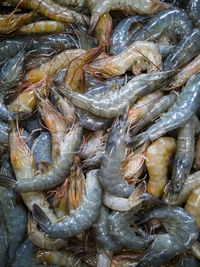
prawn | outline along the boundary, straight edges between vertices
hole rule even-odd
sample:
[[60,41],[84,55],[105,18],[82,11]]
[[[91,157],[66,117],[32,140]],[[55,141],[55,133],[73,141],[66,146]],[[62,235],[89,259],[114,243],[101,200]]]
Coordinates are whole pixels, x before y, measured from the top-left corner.
[[88,172],[86,180],[86,194],[83,198],[82,204],[76,210],[73,216],[64,219],[60,222],[53,224],[52,225],[48,218],[43,212],[39,206],[35,205],[33,213],[34,216],[38,221],[43,231],[48,234],[49,237],[54,238],[65,238],[77,235],[88,229],[95,221],[99,213],[102,200],[102,191],[98,179],[99,174],[99,170],[95,169]]
[[154,210],[144,215],[143,219],[140,221],[144,222],[150,219],[154,218],[158,218],[163,220],[167,226],[168,232],[167,234],[158,235],[153,242],[145,254],[139,262],[137,267],[147,267],[145,266],[154,267],[158,267],[188,249],[190,249],[197,239],[198,235],[198,229],[194,218],[181,207],[165,207],[161,208],[155,209]]
[[168,165],[170,157],[172,157],[172,154],[175,153],[176,147],[176,142],[174,138],[170,137],[163,137],[158,139],[151,144],[147,150],[146,157],[146,164],[149,175],[149,179],[147,187],[147,192],[157,197],[161,197],[163,193],[164,187],[166,186],[167,180]]
[[143,71],[147,70],[147,74],[148,73],[158,72],[162,70],[162,57],[160,53],[159,49],[156,44],[151,42],[139,41],[134,43],[127,48],[119,54],[117,55],[100,59],[90,64],[86,67],[86,71],[93,74],[101,75],[106,78],[114,76],[118,76],[124,74],[131,67],[134,75],[138,75]]
[[174,71],[167,72],[161,72],[153,74],[142,74],[132,79],[125,85],[120,88],[118,92],[111,92],[104,97],[97,96],[95,97],[83,95],[75,92],[70,91],[66,86],[62,85],[58,85],[57,89],[65,96],[76,106],[83,109],[88,111],[98,116],[106,118],[113,118],[123,113],[125,109],[129,106],[133,105],[136,100],[154,91],[164,85],[165,81],[174,74]]
[[[62,182],[68,174],[72,165],[73,165],[75,153],[81,141],[82,137],[82,129],[79,125],[75,125],[65,137],[62,141],[61,144],[60,154],[57,160],[49,171],[44,174],[40,175],[34,175],[34,173],[29,174],[30,178],[26,178],[26,173],[23,173],[26,169],[22,167],[23,179],[21,175],[20,178],[22,178],[18,181],[14,181],[5,176],[0,175],[0,182],[1,186],[7,187],[18,192],[23,193],[45,190],[54,187]],[[14,147],[17,145],[13,143]],[[25,158],[27,156],[22,156]],[[12,140],[12,138],[9,139]]]
[[199,104],[200,88],[200,75],[198,74],[193,76],[192,76],[185,86],[182,90],[175,103],[168,111],[165,115],[160,118],[156,123],[151,126],[144,132],[140,134],[135,137],[131,138],[127,141],[128,146],[131,146],[133,149],[138,147],[148,140],[154,141],[156,139],[170,131],[178,128],[187,122],[196,111]]

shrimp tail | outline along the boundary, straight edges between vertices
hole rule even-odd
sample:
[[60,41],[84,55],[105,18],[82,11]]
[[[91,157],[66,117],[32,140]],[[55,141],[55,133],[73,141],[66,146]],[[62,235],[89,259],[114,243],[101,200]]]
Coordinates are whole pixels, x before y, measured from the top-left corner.
[[40,226],[43,231],[46,232],[46,231],[49,225],[50,227],[51,225],[51,223],[48,217],[40,207],[35,203],[33,205],[33,209],[32,214],[33,212],[33,217],[36,219]]
[[13,190],[15,190],[17,184],[16,181],[7,176],[0,174],[0,186]]
[[133,137],[129,137],[127,141],[126,140],[126,144],[127,146],[132,148],[133,150],[142,145],[147,141],[149,141],[149,137],[147,133],[144,132],[138,135]]

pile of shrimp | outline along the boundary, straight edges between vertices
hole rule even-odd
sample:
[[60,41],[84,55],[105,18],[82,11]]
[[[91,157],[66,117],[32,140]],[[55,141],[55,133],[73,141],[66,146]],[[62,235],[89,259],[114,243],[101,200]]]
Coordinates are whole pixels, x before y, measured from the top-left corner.
[[87,267],[190,267],[200,266],[200,75],[200,0],[62,0],[2,0],[0,6],[0,192],[0,267],[40,266]]

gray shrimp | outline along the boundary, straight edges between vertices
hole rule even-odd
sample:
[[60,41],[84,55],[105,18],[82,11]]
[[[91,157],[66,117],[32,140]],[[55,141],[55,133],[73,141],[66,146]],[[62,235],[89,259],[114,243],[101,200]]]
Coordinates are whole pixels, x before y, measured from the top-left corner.
[[171,195],[169,190],[170,184],[169,182],[165,188],[163,196],[163,202],[168,205],[180,206],[181,205],[186,201],[194,189],[200,186],[200,171],[199,171],[190,175],[186,178],[185,183],[180,193],[175,195],[176,194]]
[[48,133],[50,132],[43,132],[36,140],[35,138],[32,148],[33,155],[38,169],[39,170],[42,172],[47,168],[47,169],[51,166],[52,162],[51,154],[52,152],[51,135]]
[[[19,203],[17,193],[5,188],[1,187],[0,188],[0,192],[1,196],[0,201],[1,212],[3,213],[4,220],[6,224],[7,233],[8,251],[8,264],[11,264],[15,257],[17,249],[18,249],[23,242],[24,238],[26,235],[27,215],[27,211],[22,203]],[[0,172],[2,174],[11,177],[11,179],[15,179],[15,176],[12,170],[12,168],[11,164],[9,160],[9,155],[8,153],[3,155],[2,160],[2,164]],[[3,246],[1,246],[2,250]],[[2,259],[1,257],[1,261],[2,263]]]
[[180,42],[176,47],[169,55],[165,60],[163,66],[163,70],[165,70],[165,71],[178,68],[183,67],[195,56],[199,53],[200,49],[200,29],[196,28],[186,35],[184,35],[184,36]]
[[158,267],[163,264],[167,262],[176,256],[191,248],[193,244],[194,244],[198,237],[198,229],[194,218],[181,207],[162,207],[154,210],[144,215],[142,222],[146,221],[153,218],[157,218],[162,219],[167,226],[168,232],[167,234],[158,235],[151,245],[148,250],[140,261],[137,267],[147,267],[145,266],[154,267]]
[[143,21],[149,18],[149,16],[143,16],[137,15],[139,16],[134,16],[126,18],[120,22],[118,24],[115,28],[112,35],[110,39],[110,53],[113,55],[119,54],[120,53],[125,49],[128,47],[129,36],[129,32],[130,28],[133,23],[138,23]]
[[35,205],[33,210],[33,214],[36,219],[39,223],[42,229],[49,237],[54,238],[65,238],[74,236],[81,233],[89,228],[96,220],[99,213],[102,201],[102,190],[99,181],[99,170],[95,169],[88,172],[86,180],[86,194],[83,198],[82,204],[78,207],[72,217],[63,218],[63,220],[54,224],[50,224],[50,223],[47,217],[40,208],[39,206]]
[[171,94],[167,95],[164,96],[156,101],[153,105],[153,106],[154,107],[150,106],[150,110],[142,117],[136,125],[134,125],[133,129],[130,130],[131,134],[131,135],[135,135],[140,131],[147,125],[160,115],[165,112],[175,103],[177,96],[176,94],[172,92]]
[[0,182],[1,186],[7,187],[13,190],[23,193],[37,191],[45,190],[54,187],[62,182],[65,178],[67,174],[69,174],[70,169],[74,161],[74,157],[82,138],[82,128],[78,125],[73,127],[71,131],[66,135],[62,142],[60,154],[57,160],[53,166],[48,172],[43,175],[39,175],[35,176],[31,179],[27,179],[25,178],[18,181],[10,180],[7,176],[0,175]]
[[126,180],[122,176],[122,170],[123,162],[126,156],[126,147],[125,143],[126,139],[126,131],[127,115],[127,111],[121,118],[117,118],[112,128],[107,142],[106,149],[101,161],[100,174],[100,181],[103,188],[113,194],[120,197],[128,197],[132,194],[134,190],[134,186],[128,184]]
[[9,129],[8,124],[1,121],[0,122],[0,144],[7,146],[8,146],[8,133]]
[[181,193],[180,192],[184,184],[186,179],[190,172],[194,158],[194,144],[195,126],[195,122],[194,115],[186,124],[179,128],[178,132],[177,141],[177,148],[175,156],[174,166],[173,167],[171,180],[170,185],[170,195]]
[[127,145],[132,147],[134,149],[145,143],[148,139],[149,140],[153,141],[158,138],[170,131],[178,128],[187,122],[196,111],[199,104],[200,98],[200,74],[192,76],[178,97],[174,105],[170,108],[166,114],[160,118],[159,118],[157,122],[151,126],[144,132],[135,137],[127,139]]
[[140,236],[136,235],[136,234],[133,228],[129,226],[133,223],[133,222],[135,215],[141,208],[141,204],[136,207],[132,208],[130,211],[126,212],[119,212],[113,211],[108,217],[107,221],[108,229],[109,233],[111,236],[116,242],[118,244],[135,251],[143,249],[148,247],[152,241],[152,239],[144,238]]
[[193,28],[192,23],[186,12],[180,9],[176,8],[172,8],[165,10],[156,15],[145,24],[144,27],[140,28],[133,36],[133,38],[129,41],[129,45],[134,41],[139,41],[146,40],[150,41],[154,40],[164,33],[167,34],[174,34],[184,36],[182,35],[190,34]]
[[95,239],[98,246],[104,249],[111,251],[118,251],[122,249],[124,247],[121,245],[116,243],[112,238],[108,232],[108,228],[107,219],[109,215],[109,209],[102,205],[100,211],[99,215],[96,221],[93,225],[93,229],[95,234]]
[[111,92],[105,96],[101,96],[93,97],[84,95],[68,90],[68,88],[63,85],[60,85],[56,88],[64,95],[76,106],[83,109],[88,111],[98,116],[106,118],[113,118],[120,114],[122,114],[127,107],[132,105],[137,99],[142,97],[156,90],[162,86],[168,78],[174,75],[174,71],[170,71],[168,72],[161,72],[153,74],[142,74],[130,80],[127,84],[120,88],[120,90],[116,92]]
[[194,24],[198,27],[200,27],[200,4],[199,0],[190,0],[189,2],[188,9],[188,13],[192,20]]

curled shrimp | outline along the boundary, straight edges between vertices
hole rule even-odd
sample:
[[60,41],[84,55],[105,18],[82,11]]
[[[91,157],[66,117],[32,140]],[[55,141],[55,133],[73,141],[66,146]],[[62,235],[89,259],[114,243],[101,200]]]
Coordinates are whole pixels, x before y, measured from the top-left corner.
[[146,164],[148,171],[149,175],[149,179],[147,187],[147,192],[157,197],[161,197],[162,195],[167,182],[167,178],[168,166],[169,160],[173,153],[175,153],[176,147],[176,142],[174,138],[170,137],[163,137],[156,140],[156,141],[151,144],[147,150],[146,157]]
[[163,220],[167,226],[168,233],[157,236],[143,257],[139,262],[138,267],[147,267],[145,266],[154,267],[158,267],[164,263],[168,262],[171,259],[188,249],[190,249],[197,239],[198,235],[198,229],[194,218],[181,207],[165,207],[161,208],[155,209],[154,210],[144,215],[144,218],[140,221],[144,222],[152,218],[158,218]]
[[129,0],[116,1],[108,0],[101,0],[96,2],[92,10],[92,16],[91,16],[89,32],[92,32],[96,25],[100,17],[101,16],[105,13],[110,11],[111,10],[121,10],[131,14],[137,13],[142,15],[145,14],[153,14],[158,12],[164,9],[168,8],[168,5],[158,0],[152,0],[148,1],[144,0],[140,1],[136,0],[137,1]]
[[75,23],[77,22],[85,24],[89,24],[89,19],[86,15],[80,14],[75,11],[70,10],[59,5],[52,0],[47,0],[43,1],[39,0],[30,0],[32,1],[26,0],[9,0],[8,2],[19,4],[20,7],[22,7],[35,10],[39,12],[50,19],[66,23],[70,22],[71,23]]
[[167,79],[173,75],[174,71],[167,72],[161,72],[153,74],[142,74],[132,79],[125,85],[121,87],[119,91],[115,92],[110,92],[104,96],[88,96],[73,92],[63,85],[60,85],[56,88],[65,96],[76,106],[83,109],[88,111],[98,116],[106,118],[113,118],[124,112],[128,105],[130,106],[133,105],[136,100],[154,91],[159,88],[164,84]]
[[62,221],[52,225],[47,216],[42,211],[39,206],[35,205],[35,209],[33,213],[35,217],[38,221],[44,232],[48,234],[49,237],[56,238],[64,238],[74,236],[81,233],[89,228],[93,223],[96,219],[99,213],[100,208],[102,199],[102,191],[98,179],[98,170],[92,170],[87,174],[86,183],[86,194],[83,198],[82,204],[76,210],[73,216],[62,220]]
[[127,144],[133,148],[133,149],[138,147],[148,140],[152,141],[156,139],[170,131],[178,128],[188,121],[190,118],[196,111],[199,104],[200,88],[200,75],[198,74],[193,76],[192,76],[185,86],[177,99],[175,103],[168,111],[165,115],[160,118],[156,123],[151,126],[144,132],[128,140]]
[[[60,154],[58,158],[50,170],[44,174],[34,175],[34,173],[31,173],[32,177],[28,178],[25,177],[26,173],[24,174],[23,179],[20,175],[21,180],[17,181],[11,180],[8,177],[0,175],[1,176],[0,183],[4,186],[16,191],[22,192],[23,193],[37,191],[45,190],[56,186],[61,183],[65,180],[66,175],[68,175],[71,167],[73,165],[75,153],[79,146],[81,142],[82,136],[82,128],[78,125],[76,125],[67,133],[61,144]],[[22,173],[24,168],[22,167]]]
[[127,48],[118,55],[104,58],[96,61],[93,63],[87,66],[86,70],[90,73],[100,74],[104,77],[108,78],[109,77],[123,75],[131,66],[133,74],[138,75],[143,71],[147,70],[148,73],[154,72],[158,72],[162,70],[162,58],[158,47],[154,43],[138,41],[134,43]]

